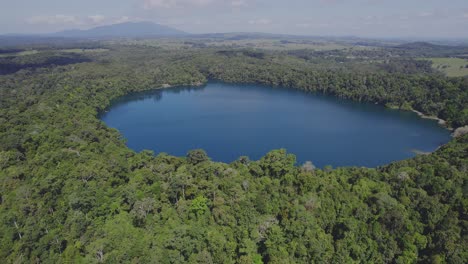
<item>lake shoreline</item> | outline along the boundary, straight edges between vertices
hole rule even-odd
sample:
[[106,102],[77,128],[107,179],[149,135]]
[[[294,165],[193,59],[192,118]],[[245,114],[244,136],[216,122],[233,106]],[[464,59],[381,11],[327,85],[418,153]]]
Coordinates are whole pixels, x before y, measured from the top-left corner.
[[433,120],[437,121],[439,125],[450,131],[455,131],[455,129],[447,125],[447,121],[436,116],[433,116],[427,115],[419,111],[412,108],[403,108],[390,105],[385,105],[385,107],[396,110],[403,111],[410,111],[416,113],[420,118],[425,119]]
[[451,131],[455,130],[454,129],[450,127],[447,126],[447,121],[443,119],[439,118],[435,116],[432,116],[426,115],[423,113],[419,111],[412,109],[410,110],[415,113],[420,117],[424,119],[428,119],[437,121],[439,125],[440,125]]

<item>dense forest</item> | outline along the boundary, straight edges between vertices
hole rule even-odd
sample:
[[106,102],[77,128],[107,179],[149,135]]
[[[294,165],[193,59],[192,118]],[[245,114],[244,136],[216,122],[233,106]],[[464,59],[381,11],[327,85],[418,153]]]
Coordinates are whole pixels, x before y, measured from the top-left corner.
[[242,157],[230,164],[213,162],[203,150],[190,150],[185,158],[147,151],[137,153],[127,148],[124,140],[117,130],[106,127],[97,117],[118,97],[133,92],[179,85],[200,85],[211,79],[227,82],[262,83],[327,94],[358,101],[372,102],[405,110],[414,110],[446,120],[449,127],[456,128],[468,125],[468,78],[447,78],[430,70],[427,63],[410,58],[351,58],[348,54],[340,55],[308,51],[284,52],[206,47],[173,49],[143,45],[103,44],[106,52],[86,53],[67,53],[48,49],[32,55],[0,58],[0,159],[0,258],[6,263],[336,263],[468,263],[468,135],[461,135],[433,153],[375,168],[316,168],[312,162],[296,165],[295,156],[285,150],[273,150],[257,161]]

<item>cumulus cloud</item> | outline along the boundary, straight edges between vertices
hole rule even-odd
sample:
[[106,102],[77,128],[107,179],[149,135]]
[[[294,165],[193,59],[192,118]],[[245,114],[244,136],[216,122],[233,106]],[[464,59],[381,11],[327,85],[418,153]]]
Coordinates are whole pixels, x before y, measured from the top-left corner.
[[92,16],[88,16],[88,19],[94,24],[98,24],[104,22],[106,19],[106,17],[102,15],[90,15]]
[[438,10],[428,11],[424,11],[417,13],[416,12],[416,17],[423,19],[445,19],[453,17],[453,12],[449,10],[445,9],[436,9]]
[[142,0],[143,8],[148,10],[155,9],[167,9],[176,8],[197,7],[201,7],[214,6],[232,8],[239,8],[248,6],[248,3],[254,0]]
[[28,23],[33,24],[39,24],[58,25],[62,24],[73,25],[78,25],[82,24],[82,21],[75,16],[59,14],[58,15],[42,16],[35,16],[28,19],[27,20]]
[[111,23],[123,23],[131,21],[135,21],[139,19],[137,19],[128,17],[129,16],[123,16],[116,18],[112,19]]
[[41,26],[47,25],[65,27],[71,27],[86,28],[103,25],[110,24],[121,23],[133,21],[142,21],[142,19],[137,17],[122,16],[116,17],[107,17],[99,14],[84,16],[76,16],[57,14],[59,15],[44,15],[31,17],[26,20],[26,22],[32,25],[36,25]]
[[41,25],[54,25],[75,26],[97,25],[105,23],[110,21],[105,16],[96,14],[96,15],[83,16],[81,17],[69,15],[58,14],[56,15],[44,15],[31,17],[27,19],[28,24]]
[[170,8],[175,6],[176,5],[176,1],[174,0],[144,0],[143,5],[145,9],[161,8]]
[[144,0],[143,3],[143,7],[146,9],[168,8],[182,7],[191,6],[205,6],[214,2],[214,0]]

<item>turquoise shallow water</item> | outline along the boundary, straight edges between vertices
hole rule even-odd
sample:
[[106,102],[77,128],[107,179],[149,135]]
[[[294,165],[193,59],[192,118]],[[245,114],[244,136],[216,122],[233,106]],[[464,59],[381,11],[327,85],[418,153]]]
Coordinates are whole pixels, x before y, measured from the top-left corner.
[[120,98],[113,103],[108,112],[102,113],[101,118],[108,126],[118,129],[127,140],[128,146],[137,151],[148,149],[177,156],[183,156],[191,149],[204,148],[214,161],[231,162],[244,155],[254,160],[258,159],[273,149],[284,148],[297,156],[298,164],[309,160],[321,168],[326,165],[339,166],[359,166],[374,167],[415,156],[414,150],[429,152],[450,140],[450,133],[432,120],[422,119],[412,112],[390,110],[378,105],[358,103],[328,96],[309,94],[295,89],[275,88],[258,85],[243,85],[212,82],[203,87],[185,87],[165,89],[130,95]]

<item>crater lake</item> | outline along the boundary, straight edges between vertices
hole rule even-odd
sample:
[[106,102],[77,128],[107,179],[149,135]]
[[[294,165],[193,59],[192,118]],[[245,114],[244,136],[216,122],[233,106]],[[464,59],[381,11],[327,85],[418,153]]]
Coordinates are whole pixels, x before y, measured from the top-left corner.
[[395,161],[413,157],[418,153],[431,152],[450,140],[450,132],[433,120],[423,119],[413,112],[394,110],[370,103],[360,103],[328,96],[307,93],[302,90],[256,85],[231,84],[216,82],[210,82],[202,87],[182,87],[162,89],[128,95],[115,100],[106,112],[99,116],[109,127],[116,128],[126,138],[128,147],[136,151],[147,149],[157,153],[164,152],[176,156],[185,156],[189,150],[201,148],[205,150],[213,161],[232,162],[242,156],[247,156],[253,160],[257,160],[273,149],[285,148],[288,152],[296,155],[299,164],[309,160],[319,167],[327,165],[338,166],[359,166],[374,167]]

